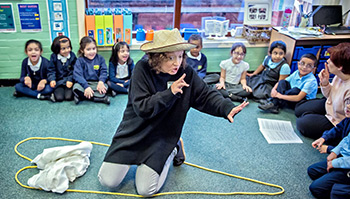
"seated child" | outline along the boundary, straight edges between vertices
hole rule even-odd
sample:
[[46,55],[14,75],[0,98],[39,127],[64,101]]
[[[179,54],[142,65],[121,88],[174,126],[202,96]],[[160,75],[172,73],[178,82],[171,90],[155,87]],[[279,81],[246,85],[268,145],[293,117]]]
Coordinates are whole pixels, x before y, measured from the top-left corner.
[[[320,153],[330,153],[334,146],[338,145],[341,140],[349,134],[350,130],[350,98],[346,101],[348,102],[346,106],[345,107],[345,114],[346,118],[344,119],[334,127],[332,129],[328,130],[327,130],[323,133],[322,137],[314,141],[312,144],[313,147],[320,151]],[[329,144],[327,145],[323,144],[325,143]]]
[[134,63],[132,59],[130,57],[130,49],[127,43],[122,41],[115,44],[114,45],[112,49],[112,54],[109,61],[109,79],[107,83],[110,89],[111,87],[112,96],[116,96],[119,92],[124,94],[128,93],[128,89],[130,84],[130,78],[134,67]]
[[[328,156],[326,160],[314,164],[310,166],[307,171],[309,176],[313,181],[309,188],[313,196],[317,198],[330,198],[332,194],[332,196],[338,196],[338,198],[350,198],[349,191],[345,190],[341,190],[345,187],[349,188],[350,182],[350,135],[348,135],[342,139],[340,143],[334,148]],[[339,186],[343,188],[339,189]]]
[[72,89],[73,85],[73,67],[77,59],[75,55],[72,51],[72,47],[70,39],[66,36],[57,36],[54,40],[51,46],[52,54],[51,53],[50,63],[48,69],[49,70],[48,77],[48,81],[50,82],[50,86],[55,89],[51,97],[51,101],[55,102],[56,101],[61,102],[64,100],[73,100],[73,93]]
[[95,102],[100,102],[110,105],[110,99],[106,94],[108,86],[105,82],[107,78],[107,66],[103,57],[97,53],[96,41],[90,37],[86,36],[81,39],[80,44],[80,48],[78,53],[80,57],[77,60],[74,66],[73,77],[76,82],[73,87],[74,100],[77,105],[81,100],[87,99],[91,100]]
[[276,114],[279,113],[279,108],[286,107],[293,109],[298,102],[302,100],[306,100],[315,99],[317,92],[318,88],[317,81],[313,73],[314,69],[317,64],[317,59],[315,55],[311,54],[304,54],[298,63],[298,70],[297,70],[284,80],[279,80],[272,89],[271,92],[271,96],[265,104],[260,104],[258,107],[263,110],[269,111]]
[[252,94],[254,98],[259,99],[266,99],[270,97],[271,91],[277,82],[286,78],[290,73],[290,68],[285,58],[284,57],[286,53],[286,44],[282,41],[274,41],[270,46],[269,52],[269,56],[266,56],[262,64],[252,73],[247,73],[247,84],[252,90]]
[[220,76],[217,74],[213,74],[207,75],[207,58],[202,52],[201,54],[201,50],[203,46],[202,37],[197,34],[193,34],[189,37],[188,42],[196,45],[196,47],[191,49],[187,53],[187,57],[186,61],[187,65],[192,67],[197,73],[199,77],[203,79],[207,84],[216,83],[219,81]]
[[228,60],[221,61],[220,65],[221,69],[220,80],[216,87],[223,96],[227,98],[228,97],[233,101],[243,102],[245,97],[249,96],[253,90],[247,85],[246,80],[246,74],[249,68],[249,64],[243,60],[245,56],[246,52],[246,46],[242,43],[234,43],[231,48],[231,58],[227,59]]
[[25,45],[25,52],[28,57],[23,60],[21,70],[20,83],[15,84],[15,91],[13,95],[16,97],[19,97],[24,95],[26,96],[43,100],[44,99],[50,99],[51,94],[53,90],[49,85],[47,81],[47,77],[49,62],[46,58],[42,57],[42,45],[39,41],[35,40],[28,40]]

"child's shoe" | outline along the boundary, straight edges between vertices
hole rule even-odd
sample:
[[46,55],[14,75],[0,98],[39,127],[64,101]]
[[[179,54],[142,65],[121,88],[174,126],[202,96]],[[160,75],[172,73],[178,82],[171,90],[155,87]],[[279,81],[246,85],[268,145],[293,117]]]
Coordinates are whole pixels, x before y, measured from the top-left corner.
[[268,111],[272,113],[277,114],[279,113],[279,109],[277,105],[276,107],[275,104],[271,102],[268,102],[264,104],[261,104],[257,107],[263,110]]
[[177,153],[174,158],[173,161],[173,165],[175,166],[179,166],[183,164],[184,162],[186,157],[184,149],[183,142],[182,138],[180,138],[178,142],[176,147],[177,151]]
[[16,91],[14,91],[13,96],[16,97],[21,97],[22,95],[22,94]]
[[111,96],[114,97],[118,94],[113,90],[111,92]]
[[101,102],[106,104],[109,105],[110,104],[110,100],[108,96],[106,94],[105,96],[101,98],[102,97],[95,97],[94,96],[93,101],[97,102]]
[[52,102],[56,102],[56,100],[53,92],[50,97],[50,101]]
[[80,102],[80,101],[79,97],[78,97],[74,95],[74,101],[77,106]]

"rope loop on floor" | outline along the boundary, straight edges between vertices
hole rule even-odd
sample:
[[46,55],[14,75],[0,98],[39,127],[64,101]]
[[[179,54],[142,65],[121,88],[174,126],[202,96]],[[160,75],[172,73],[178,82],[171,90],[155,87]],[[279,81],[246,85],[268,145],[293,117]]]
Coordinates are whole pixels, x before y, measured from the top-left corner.
[[[281,191],[273,192],[215,192],[193,191],[188,191],[168,192],[158,193],[153,195],[152,197],[158,196],[171,195],[195,194],[210,195],[271,195],[269,196],[284,194],[284,189],[282,186],[253,179],[232,174],[204,167],[194,164],[188,162],[184,162],[184,164],[207,171],[227,176],[244,180],[259,184],[277,188]],[[30,137],[17,143],[14,148],[16,154],[25,159],[31,162],[33,160],[18,152],[18,146],[30,140],[57,140],[75,142],[83,142],[83,140],[69,139],[65,138],[49,137]],[[141,195],[124,193],[114,192],[109,192],[89,190],[68,189],[65,191],[70,192],[87,193],[113,195],[135,197],[144,197]],[[25,188],[32,189],[39,189],[37,188],[22,184],[19,180],[18,176],[21,172],[27,169],[37,168],[37,166],[27,166],[17,171],[15,175],[15,179],[17,183],[21,186]],[[88,141],[92,144],[109,147],[110,145],[98,142]]]

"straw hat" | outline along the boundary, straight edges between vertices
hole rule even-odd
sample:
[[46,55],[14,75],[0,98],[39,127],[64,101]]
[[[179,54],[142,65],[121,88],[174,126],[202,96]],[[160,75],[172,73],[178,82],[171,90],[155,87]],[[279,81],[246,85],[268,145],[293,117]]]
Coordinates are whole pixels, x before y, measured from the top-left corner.
[[176,28],[172,30],[163,30],[155,31],[153,41],[142,44],[140,48],[143,51],[147,53],[155,53],[168,52],[172,52],[184,50],[188,50],[195,47],[195,45],[190,43],[184,42],[184,41],[178,29]]

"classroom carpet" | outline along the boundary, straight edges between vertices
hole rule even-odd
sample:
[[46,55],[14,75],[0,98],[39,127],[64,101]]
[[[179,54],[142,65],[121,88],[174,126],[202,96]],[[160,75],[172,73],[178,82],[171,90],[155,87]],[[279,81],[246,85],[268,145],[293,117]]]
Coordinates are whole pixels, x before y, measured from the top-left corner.
[[[233,123],[229,123],[227,119],[211,116],[193,109],[188,112],[182,135],[188,162],[202,166],[236,175],[282,186],[286,190],[283,194],[274,196],[262,195],[231,195],[227,196],[196,194],[183,194],[158,196],[155,198],[203,199],[220,198],[284,198],[313,198],[308,189],[311,182],[307,174],[307,167],[314,163],[325,159],[328,155],[322,154],[310,146],[313,140],[302,136],[296,129],[294,111],[285,108],[278,114],[265,113],[258,109],[258,103],[249,100],[250,104],[235,117]],[[62,194],[23,188],[15,180],[15,173],[23,167],[33,165],[28,161],[18,156],[14,151],[15,145],[22,140],[31,137],[54,137],[92,141],[109,144],[121,120],[127,101],[127,95],[118,95],[111,99],[111,105],[84,101],[77,105],[72,101],[56,103],[23,97],[16,98],[12,95],[15,87],[0,87],[0,127],[1,139],[0,158],[1,162],[0,177],[1,185],[0,198],[22,199],[27,198],[133,198],[126,196],[103,195],[92,193],[82,193],[66,192]],[[171,166],[165,183],[160,192],[195,191],[218,192],[279,192],[280,189],[263,185],[202,170],[186,165],[178,167]],[[136,167],[132,166],[123,182],[118,188],[110,190],[100,185],[97,174],[104,157],[107,147],[94,145],[90,158],[91,164],[85,174],[69,184],[70,189],[90,190],[106,192],[108,191],[126,193],[137,194],[134,182]],[[295,131],[302,140],[303,144],[268,144],[259,130],[257,118],[264,118],[291,121]],[[76,144],[72,142],[53,140],[32,140],[19,145],[18,151],[32,160],[46,148]],[[37,169],[28,169],[19,174],[19,180],[26,185],[28,179],[39,172]]]

